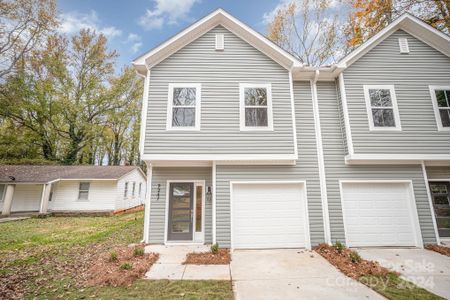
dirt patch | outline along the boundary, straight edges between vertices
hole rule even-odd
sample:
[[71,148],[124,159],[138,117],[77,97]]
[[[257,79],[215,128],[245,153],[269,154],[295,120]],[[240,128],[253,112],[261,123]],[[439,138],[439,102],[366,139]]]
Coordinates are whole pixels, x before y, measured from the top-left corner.
[[434,244],[429,244],[431,245],[427,245],[424,247],[428,250],[434,251],[446,256],[449,256],[450,258],[450,248],[448,247],[438,245]]
[[[87,272],[87,284],[90,286],[120,286],[129,285],[143,276],[158,259],[159,255],[155,253],[142,253],[144,247],[131,247],[121,246],[123,247],[118,247],[107,253],[102,254]],[[137,252],[136,249],[140,249]]]
[[338,251],[335,247],[325,244],[321,244],[313,248],[313,249],[322,256],[346,275],[354,279],[358,279],[364,276],[372,275],[373,276],[385,276],[393,272],[381,266],[377,262],[369,261],[359,258],[359,255],[355,254],[356,252],[344,247]]
[[144,206],[143,204],[141,205],[126,209],[117,210],[112,213],[115,215],[120,215],[142,211],[144,210]]
[[215,254],[211,252],[207,252],[191,253],[187,254],[186,259],[183,263],[184,264],[208,265],[223,265],[230,264],[231,260],[230,252],[229,249],[219,249],[218,253]]

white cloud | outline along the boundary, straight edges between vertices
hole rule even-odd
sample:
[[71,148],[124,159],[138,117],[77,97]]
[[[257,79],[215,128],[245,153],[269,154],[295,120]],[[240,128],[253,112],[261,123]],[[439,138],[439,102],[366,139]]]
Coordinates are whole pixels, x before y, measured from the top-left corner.
[[121,35],[122,31],[113,26],[103,27],[100,25],[100,21],[97,14],[93,9],[88,13],[82,13],[74,11],[73,12],[63,13],[59,15],[59,19],[61,23],[59,30],[62,33],[68,34],[70,35],[78,33],[82,29],[89,29],[94,30],[103,34],[108,38],[113,38]]
[[188,15],[190,11],[194,4],[200,2],[200,0],[153,0],[154,4],[153,9],[147,9],[145,14],[140,17],[139,23],[145,30],[149,30],[157,28],[161,28],[165,23],[170,25],[175,24],[180,20],[184,20],[188,19]]
[[131,44],[130,50],[131,48],[132,53],[137,53],[143,44],[142,42],[142,38],[138,35],[134,33],[130,33],[127,38],[126,41],[127,44]]

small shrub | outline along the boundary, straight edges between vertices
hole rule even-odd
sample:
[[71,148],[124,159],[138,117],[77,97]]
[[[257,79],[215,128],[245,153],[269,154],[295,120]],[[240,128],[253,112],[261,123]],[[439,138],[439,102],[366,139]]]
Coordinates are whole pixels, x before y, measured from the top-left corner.
[[133,252],[133,256],[137,257],[138,256],[143,256],[144,254],[144,248],[142,247],[138,247],[134,248]]
[[123,263],[120,267],[121,269],[126,270],[130,270],[132,269],[132,265],[130,263],[127,262]]
[[112,262],[116,262],[118,260],[118,256],[117,252],[113,251],[109,253],[111,254],[110,255],[109,260]]
[[342,252],[345,248],[345,247],[340,241],[336,241],[334,245],[333,244],[333,248],[339,253],[343,253]]
[[218,243],[214,243],[216,244],[211,245],[211,248],[210,249],[213,254],[217,254],[219,251],[219,247]]
[[358,252],[354,251],[352,251],[349,253],[349,257],[353,264],[354,263],[360,263],[362,259]]

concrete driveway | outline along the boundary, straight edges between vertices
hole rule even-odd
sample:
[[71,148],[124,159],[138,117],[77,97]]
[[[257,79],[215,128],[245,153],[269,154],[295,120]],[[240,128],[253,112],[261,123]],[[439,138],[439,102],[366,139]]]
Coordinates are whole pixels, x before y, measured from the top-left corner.
[[445,298],[450,299],[450,258],[435,252],[423,249],[400,249],[375,248],[371,249],[357,249],[361,256],[368,260],[373,260],[378,262],[383,266],[399,272],[406,279],[436,294]]
[[236,250],[232,252],[231,272],[234,293],[237,300],[244,299],[368,299],[385,299],[378,294],[360,283],[345,276],[318,254],[304,250],[287,249],[283,250]]

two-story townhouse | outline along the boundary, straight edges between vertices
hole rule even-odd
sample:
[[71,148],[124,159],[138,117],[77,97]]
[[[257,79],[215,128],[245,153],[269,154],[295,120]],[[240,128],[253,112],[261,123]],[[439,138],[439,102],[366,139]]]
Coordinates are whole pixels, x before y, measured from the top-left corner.
[[271,248],[308,247],[323,242],[342,241],[351,246],[417,246],[439,242],[439,237],[448,235],[449,220],[450,144],[450,38],[409,15],[404,15],[337,64],[330,67],[316,68],[305,66],[294,57],[224,11],[219,9],[194,24],[133,62],[138,73],[145,77],[140,146],[141,157],[148,165],[148,189],[145,214],[144,240],[149,243],[165,244],[178,243],[219,243],[222,247],[241,248]]

